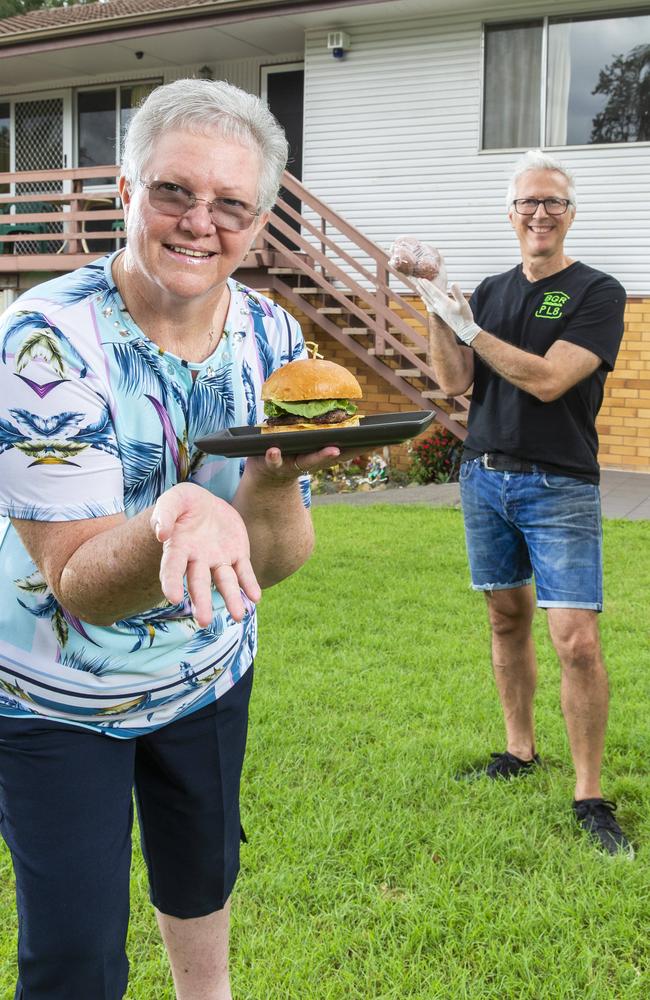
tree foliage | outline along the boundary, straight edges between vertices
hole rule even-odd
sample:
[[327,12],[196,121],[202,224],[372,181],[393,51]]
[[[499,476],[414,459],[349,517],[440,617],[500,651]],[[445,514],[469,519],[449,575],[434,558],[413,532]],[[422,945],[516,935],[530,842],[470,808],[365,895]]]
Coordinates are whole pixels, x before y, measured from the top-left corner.
[[650,45],[642,44],[631,49],[627,56],[619,55],[614,58],[611,64],[600,71],[598,83],[591,94],[609,95],[605,108],[593,117],[591,143],[642,141],[650,141]]

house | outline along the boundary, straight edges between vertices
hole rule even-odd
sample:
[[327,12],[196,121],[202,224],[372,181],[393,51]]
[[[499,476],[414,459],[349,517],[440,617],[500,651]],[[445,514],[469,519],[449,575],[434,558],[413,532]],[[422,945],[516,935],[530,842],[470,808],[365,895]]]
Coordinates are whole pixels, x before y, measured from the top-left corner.
[[[109,0],[82,6],[36,11],[0,21],[0,183],[7,205],[20,191],[51,211],[45,184],[37,177],[22,185],[16,175],[54,169],[60,181],[54,187],[82,226],[118,239],[119,210],[110,198],[111,166],[120,160],[120,129],[149,88],[187,74],[222,78],[264,97],[287,131],[292,149],[289,171],[298,180],[286,187],[285,213],[250,267],[251,280],[284,299],[325,353],[354,368],[365,383],[369,410],[437,407],[441,421],[462,436],[467,400],[445,400],[426,371],[426,336],[413,290],[385,269],[385,252],[396,235],[413,232],[443,249],[451,276],[469,292],[484,275],[505,269],[517,261],[517,245],[504,213],[508,172],[523,149],[539,145],[559,156],[578,176],[578,219],[568,241],[568,253],[617,276],[629,292],[625,337],[617,368],[610,378],[598,425],[604,467],[650,471],[650,7],[633,7],[624,0],[223,0]],[[8,296],[101,246],[79,233],[59,255],[41,232],[41,244],[26,243],[27,254],[0,254],[0,285]],[[307,248],[337,261],[325,288],[321,279],[327,268]],[[47,217],[42,211],[32,217],[40,226]]]

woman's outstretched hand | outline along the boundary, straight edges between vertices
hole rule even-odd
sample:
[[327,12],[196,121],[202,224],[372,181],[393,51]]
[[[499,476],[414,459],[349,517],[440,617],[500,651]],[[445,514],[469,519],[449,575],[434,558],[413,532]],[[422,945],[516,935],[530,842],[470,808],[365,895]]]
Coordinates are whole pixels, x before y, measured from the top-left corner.
[[232,506],[196,484],[182,483],[168,490],[160,496],[152,511],[151,524],[156,537],[163,547],[159,576],[164,596],[173,604],[182,602],[184,595],[184,577],[192,603],[194,616],[201,627],[208,627],[213,619],[212,597],[211,590],[213,586],[223,597],[227,610],[235,620],[242,621],[246,609],[241,590],[252,603],[260,600],[261,591],[251,564],[248,534],[242,518]]

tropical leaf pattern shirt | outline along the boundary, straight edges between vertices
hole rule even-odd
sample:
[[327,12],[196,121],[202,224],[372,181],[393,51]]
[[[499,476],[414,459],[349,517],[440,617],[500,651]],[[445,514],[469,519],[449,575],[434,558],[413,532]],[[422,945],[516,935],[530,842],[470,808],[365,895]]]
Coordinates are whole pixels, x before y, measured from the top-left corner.
[[[260,386],[274,369],[307,353],[298,322],[267,298],[230,278],[230,305],[223,336],[211,357],[195,365],[163,351],[145,337],[128,313],[111,276],[113,255],[33,288],[15,302],[0,320],[0,516],[0,572],[5,585],[0,608],[0,715],[39,716],[98,730],[113,737],[132,737],[151,731],[209,703],[230,688],[250,666],[256,651],[256,614],[251,604],[241,624],[231,619],[218,592],[213,597],[214,618],[209,628],[200,628],[191,613],[188,597],[179,605],[166,603],[107,627],[92,625],[72,616],[55,598],[8,518],[63,522],[124,512],[128,518],[151,506],[162,492],[183,481],[195,482],[228,502],[233,499],[246,461],[207,454],[196,448],[196,440],[219,429],[259,423],[263,417]],[[307,478],[300,481],[306,507],[311,503]]]

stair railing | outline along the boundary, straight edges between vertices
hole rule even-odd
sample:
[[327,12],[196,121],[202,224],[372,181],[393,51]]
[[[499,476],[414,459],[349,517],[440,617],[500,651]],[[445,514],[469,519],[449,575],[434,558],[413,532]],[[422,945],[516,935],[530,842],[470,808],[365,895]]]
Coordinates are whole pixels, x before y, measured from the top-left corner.
[[[283,188],[301,201],[302,212],[298,211],[281,196],[276,203],[271,220],[275,233],[266,229],[263,234],[263,243],[292,270],[305,276],[326,295],[333,299],[360,324],[359,328],[338,329],[329,324],[321,324],[358,355],[368,352],[355,343],[355,334],[364,329],[374,338],[375,355],[380,355],[387,346],[420,373],[420,377],[436,384],[435,373],[429,363],[428,337],[419,333],[417,327],[426,322],[411,301],[389,284],[391,276],[417,294],[416,288],[408,278],[390,267],[387,253],[313,194],[290,173],[283,175]],[[462,439],[466,429],[436,406],[441,422]],[[465,415],[470,403],[466,396],[448,398],[456,417]],[[384,376],[393,369],[381,363],[378,368]],[[388,380],[405,388],[405,381],[389,376]],[[407,391],[406,395],[417,398],[422,396]],[[314,319],[314,310],[307,309]],[[300,228],[294,228],[289,220]]]

